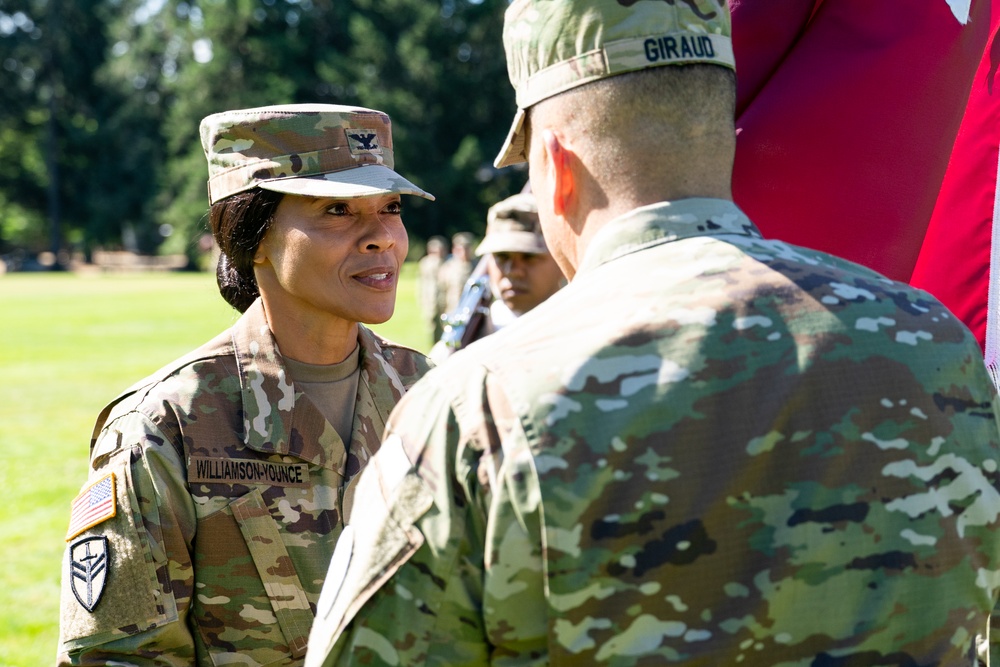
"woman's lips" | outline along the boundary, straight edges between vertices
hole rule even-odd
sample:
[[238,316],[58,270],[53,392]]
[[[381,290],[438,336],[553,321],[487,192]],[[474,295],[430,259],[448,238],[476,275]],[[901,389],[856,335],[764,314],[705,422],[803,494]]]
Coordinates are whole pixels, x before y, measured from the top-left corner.
[[390,268],[379,267],[381,268],[370,269],[354,275],[354,279],[364,285],[371,288],[384,291],[394,288],[396,280],[396,274],[394,270]]

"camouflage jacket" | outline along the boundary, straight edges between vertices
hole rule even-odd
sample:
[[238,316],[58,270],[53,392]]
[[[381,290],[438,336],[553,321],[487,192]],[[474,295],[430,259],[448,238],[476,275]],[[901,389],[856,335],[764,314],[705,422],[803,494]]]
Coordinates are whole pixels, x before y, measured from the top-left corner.
[[361,476],[356,500],[365,518],[348,526],[331,562],[305,665],[706,665],[970,665],[984,651],[1000,577],[1000,435],[996,396],[974,338],[938,301],[920,291],[828,255],[762,239],[752,222],[730,201],[693,199],[641,207],[617,219],[595,236],[571,284],[508,327],[458,353],[419,382],[392,414],[381,449]]
[[64,560],[59,664],[88,665],[300,665],[323,578],[353,492],[351,481],[378,447],[388,413],[411,384],[429,368],[422,354],[387,342],[359,326],[360,376],[351,443],[349,448],[305,395],[289,382],[259,300],[230,329],[192,353],[136,384],[104,409],[95,429],[88,484],[75,502]]

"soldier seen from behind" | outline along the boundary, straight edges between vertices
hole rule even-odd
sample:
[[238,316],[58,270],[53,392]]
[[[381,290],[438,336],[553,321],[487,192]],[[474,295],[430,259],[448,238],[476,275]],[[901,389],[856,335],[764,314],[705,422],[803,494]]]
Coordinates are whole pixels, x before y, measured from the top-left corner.
[[514,0],[505,12],[504,43],[519,110],[497,166],[527,161],[546,243],[571,283],[530,313],[426,375],[393,411],[382,447],[362,475],[356,501],[366,507],[365,521],[351,523],[335,552],[310,638],[307,665],[892,665],[970,665],[986,661],[1000,576],[1000,436],[995,392],[972,334],[932,296],[830,255],[765,238],[732,200],[734,69],[727,3],[720,1]]
[[59,665],[301,665],[324,574],[351,507],[356,476],[379,446],[386,417],[405,391],[429,368],[422,354],[383,339],[361,324],[386,322],[393,313],[399,273],[409,246],[401,216],[402,194],[433,198],[394,171],[390,117],[371,109],[326,105],[286,105],[222,112],[202,120],[201,135],[209,166],[210,225],[221,252],[217,275],[221,295],[243,315],[217,338],[132,386],[103,410],[94,429],[88,482],[73,503],[63,571]]

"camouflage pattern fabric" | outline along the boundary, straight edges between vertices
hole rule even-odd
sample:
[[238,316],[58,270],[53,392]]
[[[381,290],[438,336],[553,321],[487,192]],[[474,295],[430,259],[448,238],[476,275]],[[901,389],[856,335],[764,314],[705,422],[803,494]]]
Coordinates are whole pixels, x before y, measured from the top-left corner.
[[433,200],[432,196],[395,172],[390,118],[385,113],[361,107],[318,104],[291,104],[225,111],[205,117],[200,124],[201,140],[208,164],[209,176],[208,185],[209,201],[213,204],[231,195],[258,187],[290,194],[323,197],[345,197],[368,196],[386,193],[412,194]]
[[513,0],[505,11],[503,37],[509,78],[515,90],[517,111],[507,137],[494,163],[499,168],[527,161],[524,126],[525,110],[538,102],[585,84],[616,75],[653,67],[702,63],[735,68],[731,36],[731,23],[728,3],[723,0],[667,0],[663,2],[571,0]]
[[630,0],[596,3],[591,0],[521,0],[511,3],[505,13],[503,37],[510,81],[515,90],[518,108],[527,108],[542,100],[586,83],[626,72],[662,65],[705,63],[734,68],[729,9],[725,0],[669,0],[665,3]]
[[536,201],[533,193],[518,193],[495,204],[488,209],[486,234],[474,253],[479,256],[500,252],[539,254],[548,252],[540,225]]
[[971,665],[986,658],[988,627],[1000,584],[1000,439],[997,398],[972,335],[932,296],[835,257],[761,238],[753,223],[730,201],[690,199],[639,208],[611,222],[595,237],[570,285],[502,331],[457,353],[409,392],[391,416],[382,448],[361,476],[355,503],[366,508],[335,553],[309,641],[306,665],[752,665],[756,666]]
[[[258,299],[231,328],[201,348],[138,383],[105,409],[98,421],[91,453],[91,482],[114,472],[117,514],[70,538],[64,563],[59,665],[300,665],[324,575],[353,495],[353,480],[379,446],[387,416],[404,392],[429,367],[422,354],[389,343],[359,325],[360,375],[351,442],[347,446],[308,398],[290,383]],[[106,538],[108,569],[104,589],[91,612],[74,592],[70,553],[76,545],[99,547]]]

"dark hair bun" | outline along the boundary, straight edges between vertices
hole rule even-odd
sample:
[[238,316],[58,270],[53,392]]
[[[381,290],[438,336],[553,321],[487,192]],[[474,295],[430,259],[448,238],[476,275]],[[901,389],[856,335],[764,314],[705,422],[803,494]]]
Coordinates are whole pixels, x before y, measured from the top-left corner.
[[245,312],[259,295],[259,291],[251,273],[249,277],[236,269],[227,255],[223,253],[220,255],[216,273],[219,290],[224,299],[234,308],[240,312]]

